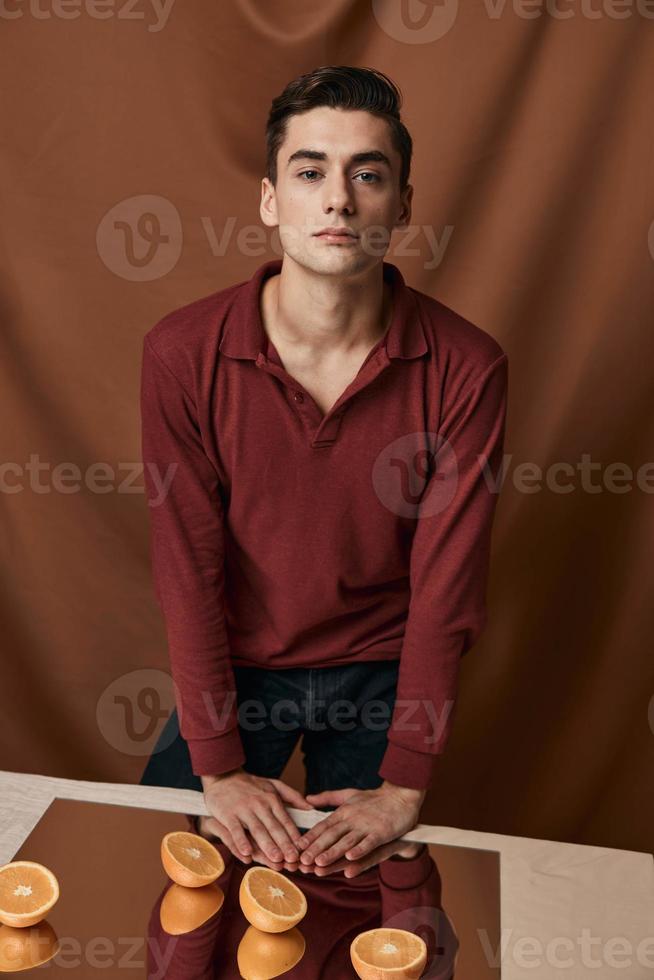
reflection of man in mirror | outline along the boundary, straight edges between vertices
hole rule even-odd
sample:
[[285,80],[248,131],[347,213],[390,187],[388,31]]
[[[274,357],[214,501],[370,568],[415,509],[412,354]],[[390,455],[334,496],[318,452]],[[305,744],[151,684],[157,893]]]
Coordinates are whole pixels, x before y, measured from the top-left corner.
[[[507,378],[507,356],[491,336],[427,294],[408,286],[396,265],[384,260],[393,230],[409,227],[413,188],[408,182],[413,141],[400,118],[401,93],[386,75],[372,69],[325,66],[293,80],[272,103],[267,126],[267,173],[261,183],[260,214],[265,226],[277,229],[283,257],[261,265],[249,279],[210,294],[164,316],[145,336],[142,371],[142,448],[151,524],[151,552],[156,593],[165,621],[177,706],[143,774],[143,783],[203,790],[207,811],[200,830],[220,839],[237,861],[349,878],[364,873],[388,856],[382,849],[413,828],[452,727],[460,661],[483,630],[490,538],[503,445]],[[305,796],[279,778],[300,738],[306,775]],[[286,807],[333,810],[302,835]],[[419,845],[408,844],[396,861],[424,861]]]
[[[441,906],[441,878],[427,846],[423,844],[415,858],[404,861],[391,858],[347,881],[340,875],[329,875],[322,878],[297,872],[283,872],[303,890],[307,899],[307,913],[298,925],[305,941],[305,953],[299,963],[284,975],[295,980],[340,980],[355,975],[350,960],[350,944],[358,933],[383,925],[417,933],[427,944],[427,960],[422,980],[452,980],[458,949],[458,941],[450,921]],[[225,862],[225,870],[217,882],[226,896],[220,911],[202,926],[185,935],[171,936],[162,929],[160,921],[161,903],[170,883],[165,886],[155,903],[148,926],[147,943],[147,980],[238,980],[237,950],[248,924],[239,907],[239,886],[247,867],[233,857],[224,843],[214,841]],[[193,818],[189,817],[190,829],[197,833]]]

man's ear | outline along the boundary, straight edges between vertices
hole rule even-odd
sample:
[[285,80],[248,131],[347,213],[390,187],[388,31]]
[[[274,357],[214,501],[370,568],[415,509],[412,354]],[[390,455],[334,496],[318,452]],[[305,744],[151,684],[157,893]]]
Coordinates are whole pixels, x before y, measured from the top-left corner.
[[275,189],[270,180],[267,176],[262,178],[261,187],[260,217],[265,226],[272,227],[277,227],[279,223],[278,218],[276,196]]
[[403,228],[408,226],[411,220],[412,208],[412,202],[414,187],[410,183],[401,194],[401,212],[393,228]]

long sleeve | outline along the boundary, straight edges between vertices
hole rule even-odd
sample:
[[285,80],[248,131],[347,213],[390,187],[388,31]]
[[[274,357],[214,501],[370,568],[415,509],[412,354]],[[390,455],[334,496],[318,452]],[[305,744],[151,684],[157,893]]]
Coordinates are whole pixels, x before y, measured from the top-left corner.
[[486,621],[485,597],[488,572],[492,524],[498,495],[496,481],[501,472],[507,400],[508,366],[506,354],[502,353],[449,405],[444,405],[437,441],[433,447],[435,461],[420,502],[410,558],[410,601],[400,661],[395,705],[388,736],[388,745],[379,770],[380,777],[398,785],[427,790],[436,758],[443,753],[451,731],[461,657],[476,643]]
[[235,684],[224,620],[224,563],[223,512],[218,475],[205,451],[192,397],[145,337],[143,348],[141,387],[142,454],[146,495],[150,518],[150,552],[155,593],[164,618],[181,735],[188,743],[194,775],[220,774],[242,765],[245,756],[238,728]]

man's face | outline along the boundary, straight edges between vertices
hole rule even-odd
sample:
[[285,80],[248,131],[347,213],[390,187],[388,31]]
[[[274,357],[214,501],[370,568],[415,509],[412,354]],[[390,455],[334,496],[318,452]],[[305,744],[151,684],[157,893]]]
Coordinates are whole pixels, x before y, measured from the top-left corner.
[[[392,144],[389,124],[368,112],[320,107],[287,119],[287,135],[277,155],[277,184],[274,188],[267,177],[262,179],[261,218],[268,227],[278,227],[282,249],[301,265],[319,273],[347,276],[363,272],[381,262],[389,247],[392,230],[410,222],[412,189],[410,184],[402,194],[399,185],[401,157]],[[339,240],[316,234],[326,227],[346,227],[357,235]]]

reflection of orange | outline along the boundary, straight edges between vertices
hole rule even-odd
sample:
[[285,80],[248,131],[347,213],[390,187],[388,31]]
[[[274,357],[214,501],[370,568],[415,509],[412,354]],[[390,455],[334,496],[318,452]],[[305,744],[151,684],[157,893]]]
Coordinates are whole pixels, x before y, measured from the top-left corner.
[[220,852],[206,839],[198,835],[183,831],[176,831],[164,835],[161,844],[161,857],[164,869],[170,878],[175,882],[186,887],[201,887],[212,883],[223,873],[225,866]]
[[305,895],[295,883],[279,872],[264,866],[249,868],[242,877],[239,892],[239,902],[246,919],[256,928],[268,933],[280,933],[296,925],[305,916],[307,909],[307,903]]
[[27,927],[40,922],[54,905],[59,897],[59,885],[56,877],[49,869],[38,863],[30,861],[15,861],[0,867],[0,923],[16,927]]
[[50,923],[44,920],[34,926],[20,928],[4,925],[0,925],[0,973],[9,973],[36,967],[52,959],[56,954],[59,948],[59,941]]
[[423,939],[414,933],[400,929],[382,927],[369,930],[356,936],[350,947],[351,960],[358,977],[364,980],[417,980],[422,974],[427,960],[427,948]]
[[160,908],[160,922],[164,931],[171,935],[179,935],[190,932],[202,925],[223,907],[224,894],[221,888],[215,883],[201,887],[187,888],[176,883],[172,883],[163,897]]
[[245,980],[269,980],[291,969],[300,961],[305,951],[305,938],[296,926],[276,934],[262,931],[251,925],[245,931],[237,951],[237,961],[239,972]]

